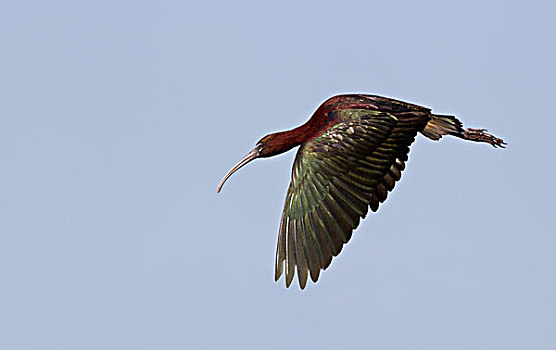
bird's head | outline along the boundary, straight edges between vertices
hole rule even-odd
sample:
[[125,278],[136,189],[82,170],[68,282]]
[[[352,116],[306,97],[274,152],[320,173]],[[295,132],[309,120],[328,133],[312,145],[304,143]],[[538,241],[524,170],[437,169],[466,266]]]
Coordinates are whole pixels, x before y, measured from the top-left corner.
[[219,193],[226,180],[235,172],[248,163],[257,158],[270,157],[284,152],[295,146],[291,144],[287,132],[280,132],[267,135],[257,142],[256,147],[236,163],[221,180],[217,188],[217,193]]

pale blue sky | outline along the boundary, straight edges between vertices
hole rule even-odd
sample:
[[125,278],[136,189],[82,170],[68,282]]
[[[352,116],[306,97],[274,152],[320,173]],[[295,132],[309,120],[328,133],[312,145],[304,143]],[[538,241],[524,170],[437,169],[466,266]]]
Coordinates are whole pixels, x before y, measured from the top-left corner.
[[[0,349],[343,349],[556,349],[556,236],[554,232],[554,154],[555,8],[549,1],[505,2],[472,1],[290,2],[76,1],[6,1],[0,2],[0,238]],[[346,92],[364,92],[389,96],[432,107],[438,113],[455,114],[469,127],[484,127],[509,142],[505,151],[452,138],[435,143],[420,136],[413,146],[406,173],[385,206],[365,219],[341,254],[319,280],[304,291],[273,282],[273,265],[278,226],[295,150],[275,158],[255,161],[232,177],[218,196],[215,192],[218,181],[265,134],[294,127],[306,121],[316,107],[329,96]]]

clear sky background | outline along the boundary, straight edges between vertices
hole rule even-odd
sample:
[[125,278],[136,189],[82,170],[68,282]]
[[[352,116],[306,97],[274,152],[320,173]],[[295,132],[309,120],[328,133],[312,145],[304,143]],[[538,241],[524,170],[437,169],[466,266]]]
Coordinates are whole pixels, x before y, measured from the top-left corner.
[[[554,220],[555,41],[554,6],[548,1],[395,1],[329,2],[39,1],[6,1],[0,5],[0,349],[21,349],[556,349],[556,238]],[[274,158],[256,161],[232,176],[219,196],[215,192],[218,181],[263,135],[301,125],[325,98],[344,92],[363,92],[389,96],[432,107],[436,113],[455,114],[469,127],[485,127],[509,143],[505,151],[452,138],[433,142],[419,135],[401,182],[378,212],[368,216],[317,284],[310,283],[304,292],[273,281],[273,266],[278,227],[295,151]]]

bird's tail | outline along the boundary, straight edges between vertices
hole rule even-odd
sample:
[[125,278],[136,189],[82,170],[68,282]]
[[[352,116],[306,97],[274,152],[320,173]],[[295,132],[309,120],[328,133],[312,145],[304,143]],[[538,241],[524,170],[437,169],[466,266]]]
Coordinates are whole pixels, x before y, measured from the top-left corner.
[[421,133],[432,140],[439,140],[444,135],[452,135],[467,140],[478,142],[485,142],[490,144],[494,147],[505,147],[506,143],[501,139],[494,136],[486,132],[486,129],[474,129],[470,128],[464,129],[462,122],[453,116],[445,115],[438,115],[432,114],[430,119]]
[[438,140],[444,135],[450,134],[452,135],[464,132],[463,125],[456,117],[447,115],[436,115],[432,114],[430,119],[422,132],[425,136],[433,140]]

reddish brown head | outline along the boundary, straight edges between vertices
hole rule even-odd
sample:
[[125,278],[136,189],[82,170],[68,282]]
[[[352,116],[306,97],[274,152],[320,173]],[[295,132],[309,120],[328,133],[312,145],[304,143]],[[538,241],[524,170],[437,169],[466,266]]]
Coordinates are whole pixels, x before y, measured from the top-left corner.
[[217,193],[219,193],[226,180],[235,172],[248,163],[257,158],[270,157],[287,151],[294,147],[299,145],[300,143],[297,138],[292,135],[292,131],[282,132],[270,134],[262,138],[256,145],[254,149],[236,163],[228,173],[223,178],[220,182],[217,188]]
[[333,97],[324,102],[315,112],[311,118],[304,124],[292,130],[270,134],[264,137],[256,144],[255,148],[239,161],[224,177],[218,185],[217,192],[218,193],[227,179],[236,171],[256,158],[269,157],[285,152],[320,135],[337,121],[329,112],[334,109],[341,109],[343,105],[347,105],[356,97],[348,96],[339,96]]

